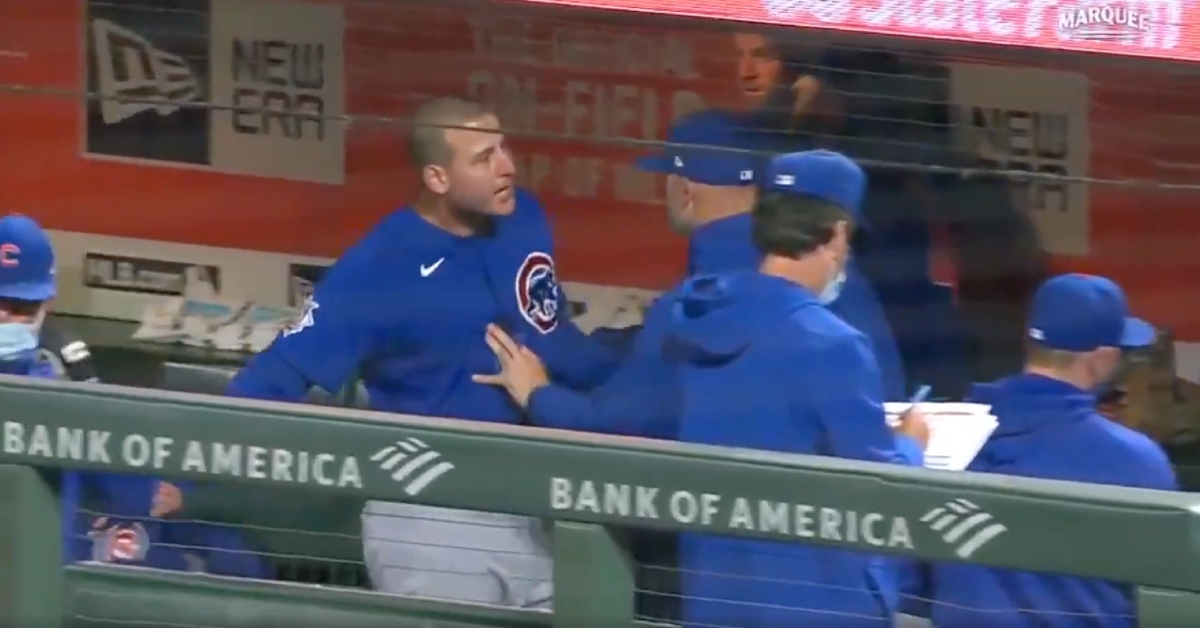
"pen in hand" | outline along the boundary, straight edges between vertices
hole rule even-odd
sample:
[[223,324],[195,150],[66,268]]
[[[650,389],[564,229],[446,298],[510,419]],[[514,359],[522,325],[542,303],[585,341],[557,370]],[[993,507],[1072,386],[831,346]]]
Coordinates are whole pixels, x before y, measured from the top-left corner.
[[905,414],[916,408],[918,405],[926,400],[931,391],[931,387],[928,385],[922,385],[910,399],[909,402],[909,407],[901,414]]

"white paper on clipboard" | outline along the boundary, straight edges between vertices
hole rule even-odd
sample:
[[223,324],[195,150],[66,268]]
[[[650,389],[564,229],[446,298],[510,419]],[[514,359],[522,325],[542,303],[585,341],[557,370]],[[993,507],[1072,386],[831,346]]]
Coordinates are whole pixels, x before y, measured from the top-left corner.
[[[991,412],[991,407],[983,404],[953,402],[937,403],[930,402],[919,405],[930,429],[930,440],[925,452],[925,468],[958,471],[965,470],[982,448],[998,425],[997,419]],[[907,402],[889,402],[884,404],[889,424],[894,426],[900,414],[908,410],[911,405]]]

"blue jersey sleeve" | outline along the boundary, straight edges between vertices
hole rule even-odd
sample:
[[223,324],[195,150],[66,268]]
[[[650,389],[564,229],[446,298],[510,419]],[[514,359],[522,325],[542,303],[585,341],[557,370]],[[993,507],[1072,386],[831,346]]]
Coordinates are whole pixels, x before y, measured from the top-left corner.
[[657,314],[665,315],[667,310],[651,309],[647,324],[637,338],[632,352],[616,369],[603,385],[589,393],[583,393],[558,385],[546,386],[535,391],[530,400],[529,415],[536,426],[652,438],[671,439],[677,436],[678,399],[674,367],[664,361],[660,347],[663,340],[663,326],[656,323]]
[[336,268],[319,284],[297,320],[279,335],[268,348],[253,358],[235,377],[229,386],[229,393],[238,396],[275,400],[294,401],[301,399],[312,384],[334,393],[347,382],[378,342],[378,305],[371,300],[388,288],[370,284],[366,278],[354,276],[355,268]]
[[833,454],[839,457],[868,461],[905,464],[911,466],[918,462],[913,460],[915,444],[902,443],[903,437],[898,437],[887,424],[883,403],[882,381],[878,366],[868,341],[862,334],[848,334],[830,338],[819,346],[816,356],[805,356],[803,378],[795,380],[809,382],[803,389],[818,413],[823,427],[829,439]]
[[[557,381],[575,389],[590,389],[602,383],[609,377],[620,362],[620,355],[603,343],[589,337],[570,319],[570,304],[559,283],[557,291],[557,310],[558,323],[549,333],[549,337],[538,343],[537,351],[552,377]],[[553,259],[554,253],[552,231],[544,209],[533,195],[524,190],[518,190],[517,209],[524,228],[535,235],[530,239],[544,247]]]

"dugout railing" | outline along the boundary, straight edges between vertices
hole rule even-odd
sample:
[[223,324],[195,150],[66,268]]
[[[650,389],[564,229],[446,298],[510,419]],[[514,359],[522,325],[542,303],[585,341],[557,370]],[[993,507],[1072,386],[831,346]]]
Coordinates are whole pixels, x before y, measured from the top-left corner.
[[[111,622],[239,628],[277,619],[294,626],[614,626],[634,623],[634,583],[631,563],[605,526],[611,524],[762,538],[908,556],[1104,578],[1138,585],[1139,626],[1147,628],[1185,625],[1200,609],[1200,499],[1192,495],[922,470],[821,458],[676,444],[341,409],[265,403],[101,385],[69,385],[0,377],[0,408],[4,408],[1,486],[5,497],[0,535],[0,580],[5,612],[19,626],[87,625]],[[348,504],[377,499],[521,514],[553,520],[556,602],[553,614],[431,602],[353,590],[88,565],[62,568],[59,505],[46,470],[91,469],[288,491],[315,504],[323,497],[346,498]],[[382,453],[399,442],[435,451],[437,462],[399,481],[381,467]],[[956,514],[972,525],[937,523]]]

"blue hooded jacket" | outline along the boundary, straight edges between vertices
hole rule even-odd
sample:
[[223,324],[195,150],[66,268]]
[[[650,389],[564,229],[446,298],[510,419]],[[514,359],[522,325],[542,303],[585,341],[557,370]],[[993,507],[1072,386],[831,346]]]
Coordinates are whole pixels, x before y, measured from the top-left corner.
[[[915,465],[922,459],[916,442],[895,436],[885,423],[880,373],[868,339],[822,306],[811,292],[788,281],[754,271],[700,276],[686,281],[669,303],[672,322],[663,349],[666,357],[679,365],[682,411],[679,439],[684,442]],[[898,595],[894,564],[885,557],[802,545],[737,539],[729,537],[681,534],[684,624],[753,628],[786,628],[791,626],[876,627],[892,620]]]
[[[999,420],[998,428],[969,467],[969,471],[1047,479],[1175,491],[1175,475],[1163,451],[1146,436],[1108,420],[1095,410],[1095,396],[1066,383],[1042,376],[1026,374],[975,387],[970,401],[990,404]],[[934,564],[928,593],[932,599],[931,620],[940,628],[1133,628],[1137,623],[1130,585],[1084,578],[1007,570],[968,564]]]
[[[529,412],[533,423],[540,426],[666,439],[676,439],[679,412],[675,368],[662,359],[661,347],[670,324],[673,291],[659,298],[646,312],[643,326],[628,357],[605,384],[590,393],[576,391],[564,386],[554,384],[537,389],[531,397]],[[828,307],[844,320],[868,336],[883,373],[885,398],[901,399],[905,391],[904,376],[899,353],[882,309],[869,283],[851,263],[847,268],[847,280],[840,297]],[[762,257],[751,240],[752,219],[748,212],[710,222],[695,230],[689,241],[688,276],[757,269]]]
[[[885,398],[891,400],[904,399],[907,387],[903,362],[887,317],[874,288],[852,259],[846,266],[846,280],[837,299],[826,306],[844,321],[868,337],[883,377]],[[701,274],[748,270],[756,270],[761,260],[761,255],[752,242],[752,216],[746,213],[716,221],[698,229],[689,243],[689,277]]]

